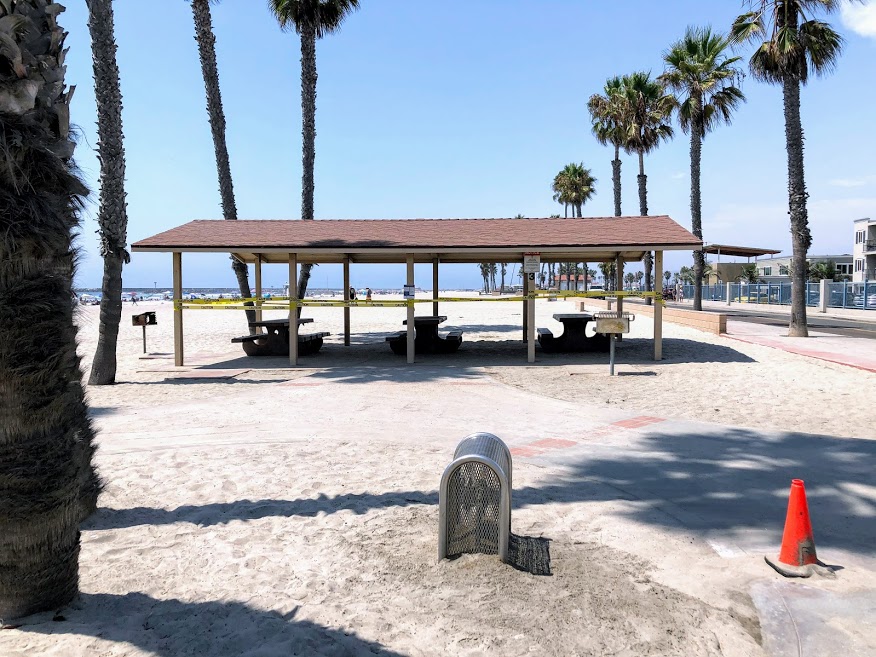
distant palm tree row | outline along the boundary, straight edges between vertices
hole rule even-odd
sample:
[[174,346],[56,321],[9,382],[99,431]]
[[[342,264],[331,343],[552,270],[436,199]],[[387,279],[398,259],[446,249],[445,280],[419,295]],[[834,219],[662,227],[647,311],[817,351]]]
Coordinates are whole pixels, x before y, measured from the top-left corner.
[[[599,143],[613,147],[612,172],[615,216],[622,216],[620,151],[639,156],[638,191],[641,216],[649,215],[644,156],[674,135],[670,123],[674,113],[683,131],[690,135],[691,231],[702,240],[701,160],[703,139],[720,123],[730,124],[733,112],[746,100],[739,86],[744,73],[735,65],[742,59],[732,54],[733,47],[748,41],[756,45],[748,66],[757,80],[782,86],[788,166],[789,210],[793,250],[792,271],[792,300],[789,336],[807,336],[805,286],[808,270],[805,258],[811,243],[806,204],[803,151],[803,133],[800,112],[800,87],[808,82],[810,75],[824,75],[836,66],[844,40],[829,24],[814,17],[818,10],[830,15],[839,9],[841,0],[744,0],[750,10],[735,19],[729,36],[704,28],[688,28],[684,36],[663,54],[664,72],[655,79],[643,72],[608,78],[601,94],[594,94],[588,102],[592,131]],[[693,259],[694,309],[702,309],[702,282],[706,265],[703,251],[696,251]],[[651,256],[645,255],[645,288],[651,290]]]
[[[640,216],[648,216],[647,176],[644,165],[644,156],[675,135],[671,123],[673,114],[677,112],[682,129],[691,133],[691,201],[692,229],[695,235],[702,237],[699,180],[701,144],[704,133],[720,118],[729,120],[730,111],[743,99],[742,92],[732,84],[742,75],[732,66],[739,58],[726,56],[729,40],[712,33],[709,29],[689,29],[683,39],[673,44],[664,56],[666,71],[654,80],[649,73],[640,71],[624,76],[615,76],[608,79],[601,94],[594,94],[588,101],[592,132],[600,143],[615,148],[612,162],[615,216],[622,216],[620,151],[637,155],[639,166],[637,178]],[[652,290],[652,255],[647,253],[644,260],[645,290]],[[702,252],[694,256],[702,268]],[[701,303],[697,297],[694,304],[698,310]]]

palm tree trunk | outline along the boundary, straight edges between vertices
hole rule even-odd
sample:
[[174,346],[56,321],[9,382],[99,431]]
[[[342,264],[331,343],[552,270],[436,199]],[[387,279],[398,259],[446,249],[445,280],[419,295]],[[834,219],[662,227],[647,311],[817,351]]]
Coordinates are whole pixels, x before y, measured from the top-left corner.
[[[302,125],[302,220],[314,220],[314,180],[316,127],[315,123],[317,84],[316,45],[316,28],[306,21],[301,28],[301,89]],[[302,300],[305,296],[313,264],[302,264],[298,282],[298,298]],[[299,305],[298,311],[299,317],[302,309]]]
[[808,224],[808,216],[806,204],[807,194],[805,185],[804,164],[803,132],[800,114],[800,81],[787,77],[783,83],[783,92],[788,163],[789,189],[789,206],[792,241],[792,260],[790,273],[792,281],[791,304],[791,314],[789,328],[789,337],[808,337],[806,302],[807,253],[811,243],[811,235]]
[[[704,130],[702,112],[702,97],[692,96],[692,110],[690,155],[691,159],[691,205],[692,231],[695,236],[702,239],[701,192],[701,156],[703,132]],[[705,262],[703,250],[698,250],[693,252],[694,268],[694,290],[693,309],[698,311],[702,310],[702,281]]]
[[621,161],[619,158],[619,154],[620,150],[619,145],[615,145],[615,157],[612,163],[612,173],[614,193],[614,200],[615,216],[622,216],[621,191]]
[[[637,177],[640,207],[640,216],[648,216],[647,189],[647,177],[644,172],[644,152],[638,152],[639,164],[639,173]],[[652,263],[653,261],[651,252],[647,252],[644,256],[643,261],[645,280],[645,287],[646,291],[652,290]],[[649,296],[646,300],[647,305],[652,305],[652,300]]]
[[75,146],[69,131],[69,105],[72,92],[64,84],[65,31],[58,23],[59,5],[43,0],[18,0],[0,3],[0,19],[15,15],[23,28],[6,34],[25,55],[26,66],[7,67],[9,48],[0,57],[6,67],[0,86],[0,150],[5,156],[0,163],[0,351],[0,501],[0,617],[5,621],[40,611],[56,609],[76,596],[78,581],[79,523],[99,492],[99,481],[91,466],[94,433],[89,420],[76,345],[72,283],[76,254],[72,236],[78,231],[81,200],[88,191],[77,176],[72,157]]
[[94,80],[98,119],[98,147],[100,166],[100,205],[97,219],[99,228],[101,253],[104,259],[104,267],[98,341],[88,382],[94,386],[115,383],[117,366],[116,347],[122,308],[122,265],[130,261],[126,247],[127,218],[124,186],[125,162],[121,112],[122,106],[113,24],[113,10],[111,0],[87,0],[92,48]]
[[[226,139],[226,122],[222,102],[215,48],[215,36],[213,32],[209,0],[192,0],[192,6],[195,29],[195,37],[198,47],[207,101],[207,108],[214,146],[223,216],[224,220],[236,220],[238,217]],[[235,274],[241,296],[245,299],[252,297],[246,265],[231,255],[232,268]],[[246,310],[247,322],[255,322],[255,310]],[[252,302],[246,302],[245,305],[252,306]]]

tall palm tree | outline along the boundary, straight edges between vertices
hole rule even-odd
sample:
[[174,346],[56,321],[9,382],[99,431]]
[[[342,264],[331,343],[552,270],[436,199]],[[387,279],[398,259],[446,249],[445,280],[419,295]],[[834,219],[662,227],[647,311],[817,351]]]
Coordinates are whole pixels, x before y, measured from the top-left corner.
[[610,145],[614,147],[614,158],[612,162],[612,176],[614,192],[614,204],[615,216],[622,216],[621,175],[620,149],[625,145],[625,136],[626,118],[624,113],[628,107],[623,98],[623,83],[620,77],[616,76],[605,81],[604,95],[595,94],[589,99],[588,106],[592,122],[592,131],[598,142],[603,145]]
[[57,20],[64,7],[49,0],[5,0],[0,5],[0,151],[0,279],[0,501],[0,618],[7,620],[64,605],[76,595],[78,583],[79,521],[93,509],[99,485],[91,464],[94,448],[76,346],[72,282],[76,256],[73,238],[79,227],[82,199],[87,193],[72,159],[75,145],[69,126],[69,106],[73,89],[64,85],[65,32]]
[[117,365],[116,346],[122,310],[122,268],[131,260],[126,245],[127,216],[124,186],[125,162],[122,123],[122,98],[119,84],[112,0],[86,0],[89,16],[88,24],[91,36],[94,82],[98,121],[98,157],[100,164],[100,201],[97,219],[100,238],[100,249],[104,264],[100,308],[99,335],[88,383],[96,386],[115,383]]
[[[338,30],[347,16],[359,6],[358,0],[269,0],[269,6],[283,29],[293,28],[300,36],[301,59],[302,152],[302,204],[301,219],[308,220],[314,219],[314,175],[316,130],[315,125],[317,81],[316,50],[316,41]],[[313,266],[309,263],[302,265],[298,283],[298,299],[304,298]]]
[[[227,220],[237,220],[238,217],[226,139],[226,122],[221,95],[210,6],[211,0],[192,0],[192,7],[195,31],[195,39],[198,45],[199,55],[206,93],[207,109],[212,135],[219,182],[219,187],[223,218]],[[244,299],[252,297],[246,264],[231,255],[232,268],[236,276],[240,293]],[[255,310],[246,310],[246,318],[249,323],[255,321]],[[244,304],[251,307],[251,301]]]
[[[650,73],[636,72],[622,78],[624,99],[627,106],[625,114],[627,118],[626,129],[625,150],[629,153],[637,153],[639,162],[639,173],[637,177],[641,216],[648,216],[647,187],[647,179],[644,168],[644,156],[657,148],[661,142],[672,138],[674,133],[670,121],[675,105],[675,99],[666,93],[662,84],[651,78]],[[644,259],[646,290],[651,291],[652,253],[646,252]],[[649,296],[647,303],[652,303]]]
[[[730,39],[707,28],[688,28],[684,37],[672,45],[664,55],[666,70],[659,78],[674,93],[679,104],[678,118],[682,128],[690,136],[691,180],[691,213],[693,234],[702,240],[701,162],[702,144],[705,135],[721,122],[729,124],[733,112],[746,98],[737,86],[743,74],[735,65],[742,58],[728,55],[731,45]],[[694,310],[702,310],[702,281],[705,259],[703,250],[694,251]]]
[[[554,193],[554,200],[562,203],[566,206],[572,206],[573,216],[582,217],[583,205],[591,199],[596,193],[595,184],[598,180],[593,177],[591,170],[583,166],[583,164],[569,163],[555,176],[552,186]],[[578,290],[577,271],[577,264],[574,264],[575,273],[575,290]],[[569,274],[570,290],[571,288],[572,274],[570,269]]]
[[788,173],[789,208],[793,255],[791,266],[792,287],[789,337],[808,337],[805,286],[808,269],[806,259],[811,242],[806,201],[807,197],[804,172],[803,133],[800,111],[800,88],[808,82],[810,75],[824,75],[834,69],[842,52],[843,39],[828,23],[815,19],[814,14],[820,10],[829,15],[841,8],[842,0],[749,0],[750,11],[739,16],[732,26],[732,38],[737,42],[749,41],[759,43],[750,61],[750,69],[755,78],[768,83],[782,86],[783,95]]

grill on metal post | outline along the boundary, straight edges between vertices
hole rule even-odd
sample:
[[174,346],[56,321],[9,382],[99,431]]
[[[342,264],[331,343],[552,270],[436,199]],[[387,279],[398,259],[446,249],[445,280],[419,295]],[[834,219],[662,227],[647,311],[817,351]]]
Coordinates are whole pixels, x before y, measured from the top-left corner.
[[497,437],[488,433],[475,433],[464,438],[456,448],[453,461],[446,468],[441,479],[439,494],[439,560],[465,553],[498,554],[503,562],[508,561],[512,480],[512,464],[510,452],[505,444]]

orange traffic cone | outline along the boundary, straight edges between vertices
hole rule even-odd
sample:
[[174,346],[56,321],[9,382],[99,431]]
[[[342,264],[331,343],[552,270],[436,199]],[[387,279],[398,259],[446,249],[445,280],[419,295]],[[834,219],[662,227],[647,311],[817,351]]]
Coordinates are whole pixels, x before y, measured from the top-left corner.
[[809,577],[821,564],[817,558],[812,527],[810,520],[803,479],[792,479],[789,501],[780,553],[777,560],[765,557],[766,562],[779,573],[788,577]]

